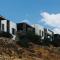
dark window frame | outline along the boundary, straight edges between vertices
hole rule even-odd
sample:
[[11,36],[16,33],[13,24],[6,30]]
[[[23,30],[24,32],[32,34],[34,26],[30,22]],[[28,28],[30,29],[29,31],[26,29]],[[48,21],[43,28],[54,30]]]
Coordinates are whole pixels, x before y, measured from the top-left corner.
[[4,31],[4,24],[2,24],[2,31]]
[[43,35],[43,30],[42,32],[42,37]]
[[16,31],[13,27],[12,29],[12,34],[15,35],[15,31]]

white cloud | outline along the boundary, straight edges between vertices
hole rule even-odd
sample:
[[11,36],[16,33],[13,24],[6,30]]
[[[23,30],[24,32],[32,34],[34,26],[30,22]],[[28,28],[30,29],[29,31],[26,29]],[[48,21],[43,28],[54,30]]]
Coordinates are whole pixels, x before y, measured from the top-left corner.
[[56,34],[60,34],[60,28],[54,28],[53,30],[55,34],[58,33]]
[[60,33],[60,13],[55,14],[53,13],[51,14],[47,12],[42,12],[40,15],[42,16],[42,20],[41,18],[42,22],[44,22],[49,25],[55,27],[53,30],[56,32],[54,33]]
[[30,21],[28,20],[23,20],[20,22],[24,22],[30,24]]

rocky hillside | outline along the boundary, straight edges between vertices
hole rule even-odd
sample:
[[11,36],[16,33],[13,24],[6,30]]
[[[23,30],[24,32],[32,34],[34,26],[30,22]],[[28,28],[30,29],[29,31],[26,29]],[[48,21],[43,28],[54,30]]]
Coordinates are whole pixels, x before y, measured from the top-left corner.
[[13,40],[8,38],[1,37],[0,40],[0,60],[60,60],[60,47],[56,48],[56,47],[49,46],[51,47],[44,46],[40,46],[33,43],[30,43],[30,44],[29,48],[25,48],[20,46],[17,44],[16,45],[16,41]]
[[6,38],[2,37],[1,39],[0,37],[0,60],[13,60],[18,58],[18,50],[16,44],[16,42],[15,41],[8,38]]

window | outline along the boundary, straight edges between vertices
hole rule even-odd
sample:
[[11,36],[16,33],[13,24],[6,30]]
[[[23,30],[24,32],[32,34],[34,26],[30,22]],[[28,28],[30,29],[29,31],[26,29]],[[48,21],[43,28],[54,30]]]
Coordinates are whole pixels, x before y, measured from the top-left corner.
[[2,24],[2,31],[4,31],[4,24]]
[[33,32],[35,32],[35,29],[33,27]]
[[39,30],[39,33],[41,37],[41,30]]
[[26,32],[26,29],[23,29],[23,32]]
[[12,28],[12,34],[16,35],[15,34],[15,30],[16,29]]
[[7,32],[10,32],[10,23],[7,19]]
[[44,36],[44,32],[42,30],[42,36]]
[[1,19],[0,21],[0,31],[1,29]]

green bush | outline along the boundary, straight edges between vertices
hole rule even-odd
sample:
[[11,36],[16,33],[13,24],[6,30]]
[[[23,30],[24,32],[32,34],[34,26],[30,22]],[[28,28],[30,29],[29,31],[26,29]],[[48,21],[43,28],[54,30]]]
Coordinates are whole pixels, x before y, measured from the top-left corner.
[[2,31],[0,33],[0,37],[4,37],[11,38],[13,37],[10,33]]
[[60,47],[60,34],[54,34],[54,40],[52,41],[52,45],[56,47]]
[[28,39],[32,42],[37,44],[41,44],[41,36],[36,35],[34,32],[27,32],[26,34]]
[[49,46],[53,43],[52,42],[50,38],[46,38],[42,40],[44,41],[41,43],[45,46]]
[[36,33],[29,31],[24,34],[25,35],[17,34],[16,40],[17,38],[17,43],[24,47],[29,47],[29,42],[34,42],[32,43],[40,44],[41,38],[40,40],[41,37],[37,35],[34,34]]

